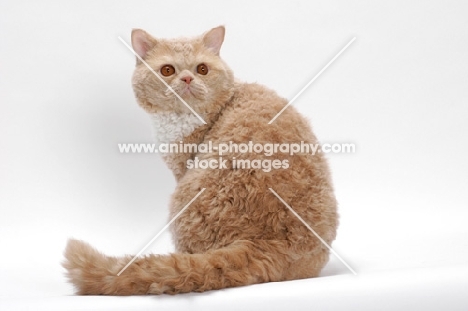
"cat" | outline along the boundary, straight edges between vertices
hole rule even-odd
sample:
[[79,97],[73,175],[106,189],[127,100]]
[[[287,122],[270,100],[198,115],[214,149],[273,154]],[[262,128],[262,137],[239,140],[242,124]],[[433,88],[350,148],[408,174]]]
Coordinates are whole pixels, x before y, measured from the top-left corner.
[[[173,217],[198,194],[205,189],[170,226],[177,252],[166,255],[146,255],[138,258],[118,277],[119,271],[131,260],[133,256],[110,257],[100,253],[83,241],[69,239],[64,255],[67,277],[80,295],[130,295],[196,292],[260,283],[317,277],[329,258],[329,251],[269,189],[273,189],[282,199],[304,219],[329,246],[335,238],[338,224],[337,206],[328,165],[323,155],[276,153],[270,156],[260,153],[241,153],[235,149],[223,154],[227,168],[207,169],[189,167],[188,162],[195,160],[216,160],[220,158],[219,152],[165,153],[163,157],[178,183],[170,201],[170,216]],[[211,142],[215,145],[225,142],[240,143],[295,143],[299,142],[318,143],[307,120],[292,107],[288,107],[273,123],[267,124],[288,102],[273,91],[257,83],[243,83],[234,78],[233,72],[220,57],[220,50],[224,40],[225,28],[221,25],[195,38],[157,39],[141,29],[132,30],[132,46],[138,56],[132,83],[137,102],[150,115],[157,142],[160,146],[165,143],[201,144]],[[288,164],[269,171],[256,167],[233,167],[237,159],[261,161],[275,159]],[[154,73],[155,71],[171,88],[163,84]],[[191,107],[196,114],[183,104],[180,98]],[[154,71],[148,70],[145,61]]]

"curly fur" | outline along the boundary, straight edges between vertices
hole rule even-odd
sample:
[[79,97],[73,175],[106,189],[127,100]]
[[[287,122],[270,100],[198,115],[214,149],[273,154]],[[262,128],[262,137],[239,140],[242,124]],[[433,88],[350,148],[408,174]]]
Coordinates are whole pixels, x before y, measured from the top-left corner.
[[[172,154],[163,158],[173,172],[178,183],[169,205],[172,218],[203,188],[207,188],[171,226],[177,252],[170,255],[149,255],[138,258],[121,276],[116,275],[133,256],[115,258],[103,255],[84,242],[70,239],[66,249],[64,266],[70,281],[75,285],[78,294],[94,294],[119,295],[177,293],[210,290],[266,282],[316,277],[328,260],[329,251],[267,188],[272,187],[329,245],[335,239],[338,222],[337,208],[327,164],[322,154],[275,154],[270,157],[260,154],[226,154],[225,159],[277,159],[289,161],[289,168],[265,172],[260,169],[187,169],[186,161],[195,157],[202,159],[219,158],[218,153]],[[292,106],[270,125],[266,124],[288,103],[274,92],[260,85],[236,82],[231,71],[218,55],[224,36],[224,27],[217,27],[197,38],[172,40],[156,39],[141,30],[133,30],[132,41],[135,51],[156,71],[165,64],[172,64],[177,72],[164,80],[176,90],[180,90],[183,76],[189,71],[198,91],[193,94],[186,92],[182,96],[208,124],[180,121],[189,112],[145,66],[138,60],[133,79],[133,87],[139,104],[161,124],[165,124],[174,135],[162,130],[166,137],[177,137],[186,143],[229,142],[245,143],[249,141],[279,143],[318,142],[307,122]],[[210,69],[207,75],[198,75],[194,68],[203,61]],[[165,114],[173,119],[164,119]],[[193,127],[187,132],[188,124]]]

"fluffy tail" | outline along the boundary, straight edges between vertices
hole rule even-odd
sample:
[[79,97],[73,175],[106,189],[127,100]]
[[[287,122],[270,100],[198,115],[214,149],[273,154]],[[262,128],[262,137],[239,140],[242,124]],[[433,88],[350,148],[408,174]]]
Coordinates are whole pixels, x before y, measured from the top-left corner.
[[[149,255],[136,259],[120,276],[116,275],[133,257],[129,256],[116,258],[103,255],[86,243],[78,240],[70,240],[65,251],[65,261],[63,265],[67,270],[67,276],[77,289],[77,294],[86,295],[115,295],[172,294],[195,291],[199,292],[216,289],[273,281],[279,281],[297,277],[287,270],[297,271],[304,277],[316,276],[328,258],[328,254],[320,255],[321,260],[317,261],[317,254],[315,254],[313,262],[309,261],[307,265],[296,265],[287,254],[283,241],[268,241],[264,240],[248,241],[243,240],[237,241],[226,247],[210,251],[203,254],[195,254],[177,253],[169,255]],[[304,274],[304,269],[309,271]]]

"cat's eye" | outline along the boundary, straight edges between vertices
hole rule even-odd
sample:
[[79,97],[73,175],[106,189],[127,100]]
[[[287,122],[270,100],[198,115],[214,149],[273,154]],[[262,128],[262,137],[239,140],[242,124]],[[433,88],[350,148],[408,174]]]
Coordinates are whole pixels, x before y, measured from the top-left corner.
[[197,73],[202,75],[206,75],[208,72],[208,67],[204,64],[202,63],[197,66]]
[[164,65],[161,69],[160,71],[162,75],[168,77],[166,76],[170,76],[174,74],[175,72],[175,68],[171,65]]

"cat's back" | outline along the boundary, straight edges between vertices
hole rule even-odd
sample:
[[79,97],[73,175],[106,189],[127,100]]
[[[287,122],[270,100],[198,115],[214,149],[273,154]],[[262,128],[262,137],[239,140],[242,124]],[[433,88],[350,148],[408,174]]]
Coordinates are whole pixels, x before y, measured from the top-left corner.
[[290,106],[286,109],[270,124],[269,123],[289,102],[280,96],[274,91],[262,85],[255,83],[241,83],[237,82],[235,86],[235,90],[232,99],[226,106],[215,125],[213,127],[211,135],[214,140],[225,141],[233,141],[243,142],[251,140],[261,142],[283,143],[304,141],[311,142],[317,142],[306,119],[301,115],[297,111],[294,107]]
[[[186,230],[176,243],[180,249],[200,252],[230,244],[235,240],[249,240],[253,239],[291,241],[299,248],[312,250],[318,241],[308,232],[306,227],[298,225],[297,219],[293,218],[282,203],[267,189],[272,188],[301,215],[306,222],[316,224],[314,228],[328,243],[335,238],[337,224],[336,201],[334,195],[328,167],[324,157],[320,152],[314,155],[305,153],[293,154],[283,151],[279,146],[305,143],[316,145],[317,141],[306,119],[299,114],[294,107],[289,106],[270,125],[269,123],[289,102],[272,91],[264,86],[252,83],[237,83],[232,97],[204,137],[204,145],[229,146],[228,150],[220,154],[221,148],[215,151],[195,154],[199,161],[205,160],[226,161],[225,167],[213,169],[190,169],[179,182],[178,187],[180,193],[196,193],[201,187],[206,188],[206,196],[211,198],[198,206],[198,212],[204,221],[193,225],[194,221],[184,213],[176,223],[179,231]],[[203,239],[193,242],[194,232]],[[255,145],[262,145],[262,151],[255,151]],[[248,149],[241,150],[241,146],[252,146],[252,151]],[[213,235],[212,227],[208,223],[218,230],[217,235]],[[171,213],[175,215],[180,209],[176,209]],[[307,258],[305,265],[311,265]],[[272,215],[276,215],[277,219],[272,220]]]

